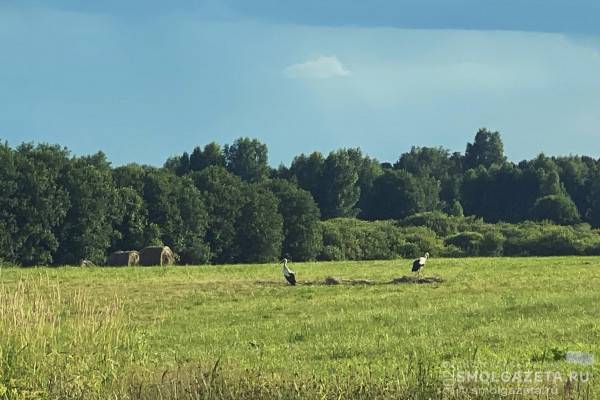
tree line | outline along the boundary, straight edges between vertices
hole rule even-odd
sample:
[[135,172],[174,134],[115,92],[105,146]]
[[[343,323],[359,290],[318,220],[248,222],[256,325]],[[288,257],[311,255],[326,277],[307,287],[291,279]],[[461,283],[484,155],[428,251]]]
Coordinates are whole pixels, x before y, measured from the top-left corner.
[[[481,128],[463,153],[452,153],[440,147],[414,147],[393,163],[381,162],[364,154],[357,148],[335,150],[326,156],[318,152],[297,155],[289,166],[269,167],[267,146],[255,139],[241,138],[225,146],[211,143],[168,159],[162,168],[133,164],[113,168],[103,153],[73,157],[67,149],[56,145],[24,143],[14,149],[6,143],[0,145],[0,262],[19,265],[76,264],[83,258],[102,263],[110,251],[136,249],[151,245],[164,244],[173,248],[184,264],[249,262],[267,262],[285,255],[295,260],[384,258],[415,255],[425,246],[439,246],[438,254],[455,255],[488,254],[480,250],[493,235],[488,228],[475,229],[473,224],[458,224],[455,231],[410,233],[406,220],[423,228],[424,221],[414,216],[431,215],[468,221],[474,217],[484,227],[494,223],[505,228],[494,237],[504,244],[495,254],[504,254],[505,239],[517,231],[552,224],[575,226],[570,228],[558,228],[564,237],[569,229],[587,230],[589,246],[573,247],[572,254],[588,253],[600,225],[600,161],[586,156],[549,157],[542,154],[533,159],[515,163],[506,159],[500,134]],[[439,242],[428,244],[424,238],[433,232]],[[343,237],[363,238],[342,245]],[[526,249],[513,254],[537,254]]]

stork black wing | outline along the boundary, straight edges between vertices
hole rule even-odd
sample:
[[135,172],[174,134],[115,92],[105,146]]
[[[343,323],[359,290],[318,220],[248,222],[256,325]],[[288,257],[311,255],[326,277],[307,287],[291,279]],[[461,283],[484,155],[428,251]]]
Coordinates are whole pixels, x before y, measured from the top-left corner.
[[414,261],[412,267],[412,272],[417,272],[422,266],[419,259],[415,260]]
[[287,281],[290,285],[294,286],[296,285],[296,281],[295,276],[294,274],[288,274],[290,275],[285,275],[285,277]]

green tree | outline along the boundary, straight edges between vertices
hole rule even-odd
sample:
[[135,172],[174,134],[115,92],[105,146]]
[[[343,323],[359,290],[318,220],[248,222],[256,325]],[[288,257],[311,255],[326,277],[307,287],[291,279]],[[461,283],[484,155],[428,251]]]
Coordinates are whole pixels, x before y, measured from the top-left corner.
[[600,227],[600,165],[592,169],[590,173],[589,179],[586,185],[588,194],[587,199],[589,206],[586,212],[586,218],[592,226],[596,227]]
[[394,165],[394,169],[403,169],[414,175],[423,176],[431,176],[440,181],[441,188],[440,193],[440,197],[448,209],[456,201],[460,199],[460,188],[462,179],[463,165],[463,157],[458,153],[450,154],[449,150],[439,147],[412,147],[410,152],[402,154],[400,158]]
[[147,207],[149,223],[155,224],[160,227],[161,235],[161,239],[164,244],[172,245],[171,240],[165,238],[163,232],[174,232],[176,229],[176,225],[181,225],[182,221],[179,220],[180,216],[174,196],[173,191],[177,177],[167,171],[158,169],[148,169],[144,177],[144,180],[142,197]]
[[371,197],[369,203],[369,209],[365,211],[369,219],[377,220],[392,219],[401,219],[416,213],[426,211],[432,211],[438,208],[439,204],[439,193],[440,189],[439,182],[434,178],[427,176],[417,177],[403,170],[386,170],[383,174],[375,180],[371,193]]
[[218,143],[212,142],[204,146],[204,151],[199,147],[195,147],[190,157],[190,169],[193,171],[201,171],[206,168],[210,166],[220,166],[224,167],[226,164],[225,157],[221,148]]
[[179,163],[176,167],[175,172],[178,176],[182,176],[190,172],[190,157],[188,153],[186,152],[185,151],[179,159]]
[[450,152],[446,149],[439,147],[417,147],[413,146],[409,152],[401,155],[399,159],[394,165],[394,169],[403,169],[415,175],[430,175],[439,179],[446,175],[450,171],[455,170],[455,161],[451,159]]
[[464,212],[461,203],[457,200],[455,200],[451,205],[448,211],[448,214],[452,216],[460,217],[464,217]]
[[193,265],[200,264],[207,264],[210,260],[210,250],[209,246],[205,241],[206,229],[208,225],[208,217],[201,193],[199,192],[190,178],[186,178],[178,180],[174,193],[179,214],[182,223],[175,231],[171,233],[172,237],[167,239],[174,247],[179,254],[181,263]]
[[341,217],[353,217],[357,215],[359,210],[355,207],[360,197],[360,187],[358,184],[358,172],[355,164],[347,151],[342,150],[330,153],[324,162],[320,188],[321,186],[321,192],[319,205],[321,209],[322,217],[326,219]]
[[308,156],[302,154],[299,156],[295,157],[291,164],[289,173],[296,181],[301,188],[310,192],[320,208],[322,189],[321,187],[325,160],[323,156],[320,152],[314,152]]
[[244,262],[270,262],[280,258],[283,240],[283,219],[278,210],[278,201],[274,194],[263,187],[256,184],[249,184],[245,186],[244,203],[238,220],[236,233],[237,261]]
[[191,175],[195,185],[201,192],[204,200],[208,216],[208,223],[206,235],[206,239],[210,246],[212,262],[223,263],[230,263],[235,261],[236,253],[236,224],[239,218],[244,201],[244,184],[238,176],[232,174],[222,167],[216,166],[211,166]]
[[59,229],[60,244],[57,254],[57,261],[62,264],[78,264],[81,259],[89,259],[96,263],[104,262],[108,250],[115,238],[116,233],[114,229],[119,215],[113,211],[118,207],[118,194],[113,182],[110,164],[103,153],[100,152],[94,155],[72,159],[62,178],[63,184],[68,192],[71,205],[64,222]]
[[369,195],[370,191],[372,190],[373,184],[376,178],[383,174],[383,170],[378,160],[371,158],[367,156],[363,156],[362,151],[358,148],[345,150],[353,164],[358,176],[357,184],[360,191],[360,196],[356,206],[360,214],[360,212],[368,207]]
[[201,193],[196,188],[189,177],[178,177],[165,170],[147,170],[145,178],[143,197],[148,209],[148,220],[152,227],[153,234],[160,233],[160,238],[163,244],[170,246],[181,258],[181,262],[189,264],[197,264],[207,262],[209,255],[209,251],[203,240],[205,236],[208,218]]
[[560,177],[560,181],[564,186],[565,189],[576,205],[580,213],[584,216],[589,207],[587,184],[589,180],[591,172],[594,168],[595,162],[591,159],[585,157],[575,156],[570,156],[566,157],[558,157],[553,159],[558,168]]
[[503,163],[505,160],[503,143],[499,132],[491,132],[484,128],[481,128],[476,134],[474,143],[468,143],[466,148],[464,160],[466,168],[475,168],[481,165],[487,168],[496,163]]
[[190,162],[190,170],[193,171],[199,171],[204,168],[203,167],[203,152],[201,147],[197,146],[195,146],[189,158]]
[[115,207],[114,212],[120,215],[115,225],[116,234],[113,238],[112,251],[121,250],[138,250],[142,248],[146,245],[150,245],[153,240],[146,237],[149,231],[146,206],[142,198],[135,189],[128,187],[121,187],[117,189],[117,197],[118,207]]
[[163,165],[163,168],[168,171],[173,173],[177,173],[178,170],[181,162],[181,156],[172,156],[167,159]]
[[539,177],[531,171],[524,171],[509,162],[502,164],[494,164],[488,169],[482,166],[466,171],[461,190],[461,202],[465,215],[473,215],[482,217],[488,222],[496,222],[500,221],[515,222],[525,219],[529,215],[529,211],[539,194]]
[[143,192],[143,185],[147,167],[146,167],[134,163],[114,168],[112,171],[114,184],[118,188],[123,188],[128,187],[134,189],[140,196]]
[[0,143],[0,263],[5,262],[17,263],[17,244],[13,238],[17,233],[17,224],[15,212],[18,201],[17,191],[19,178],[17,157],[14,151],[9,147],[7,143]]
[[283,250],[283,254],[296,261],[314,260],[320,252],[322,241],[321,229],[319,224],[320,216],[319,210],[310,193],[300,188],[293,183],[285,180],[278,179],[270,182],[268,186],[278,199],[278,210],[283,218],[283,229],[284,233]]
[[269,175],[268,158],[268,154],[267,145],[260,143],[257,139],[243,138],[238,138],[232,146],[226,145],[224,151],[228,170],[234,174],[240,176],[244,181],[255,182],[259,182],[265,179]]
[[69,208],[69,199],[67,191],[60,183],[60,177],[69,161],[68,151],[57,146],[24,144],[13,151],[5,143],[0,149],[0,216],[0,226],[4,232],[1,242],[0,258],[11,263],[26,265],[45,265],[53,262],[55,253],[59,245],[56,230],[63,221]]
[[566,194],[566,192],[560,181],[559,171],[559,167],[553,160],[542,153],[532,160],[525,162],[520,165],[522,169],[535,176],[537,180],[538,193],[538,197],[553,195]]

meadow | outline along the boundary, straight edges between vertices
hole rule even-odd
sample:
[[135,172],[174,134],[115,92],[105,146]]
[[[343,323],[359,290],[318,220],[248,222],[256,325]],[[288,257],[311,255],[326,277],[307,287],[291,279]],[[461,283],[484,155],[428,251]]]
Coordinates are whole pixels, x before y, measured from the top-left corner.
[[[600,351],[600,257],[526,258],[486,258],[430,259],[423,275],[440,277],[445,281],[434,284],[390,284],[391,279],[410,274],[410,260],[350,262],[292,263],[300,284],[287,287],[277,264],[149,268],[0,268],[0,399],[217,399],[302,398],[487,399],[491,398],[588,399],[600,398],[600,386],[598,382]],[[372,280],[372,284],[323,285],[323,279],[329,276],[350,280]],[[568,361],[572,351],[596,356],[596,363]]]

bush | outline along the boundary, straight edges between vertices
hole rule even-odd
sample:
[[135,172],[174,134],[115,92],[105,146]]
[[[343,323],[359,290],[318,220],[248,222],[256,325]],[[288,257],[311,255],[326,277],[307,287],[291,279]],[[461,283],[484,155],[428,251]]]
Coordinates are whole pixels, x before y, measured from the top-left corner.
[[333,245],[327,245],[322,248],[321,254],[319,255],[319,259],[323,261],[341,261],[345,259],[343,253],[340,248],[337,247]]
[[518,255],[523,256],[532,255],[539,256],[562,255],[580,255],[585,253],[585,248],[600,242],[600,236],[594,233],[589,228],[586,233],[585,228],[580,228],[579,233],[575,227],[554,225],[549,223],[539,224],[530,222],[522,224],[504,227],[506,239],[504,255]]
[[382,221],[370,222],[349,218],[339,218],[321,222],[323,233],[323,247],[319,256],[319,260],[360,260],[383,259],[393,259],[401,256],[410,257],[421,255],[426,251],[432,252],[432,248],[441,247],[434,232],[426,228],[399,228],[391,221]]
[[443,242],[436,234],[433,230],[425,227],[405,227],[401,229],[403,237],[403,241],[409,245],[402,246],[403,252],[400,254],[404,257],[414,258],[413,257],[423,256],[425,252],[429,252],[433,256],[437,256],[443,252]]
[[459,248],[453,245],[449,245],[444,247],[439,255],[439,256],[444,257],[454,257],[452,258],[465,257],[466,255],[464,251],[463,251]]
[[455,246],[463,251],[467,255],[475,256],[479,254],[480,246],[484,239],[484,235],[480,233],[476,232],[463,232],[447,237],[444,241],[444,245],[451,245]]
[[406,218],[399,223],[403,226],[421,226],[426,227],[432,230],[437,234],[441,236],[446,236],[457,232],[458,230],[459,218],[452,217],[440,212],[426,212],[415,214]]
[[479,254],[483,256],[501,256],[503,253],[505,238],[502,233],[496,230],[491,230],[483,234],[483,238],[479,244]]
[[547,256],[554,255],[564,255],[583,254],[583,247],[572,230],[561,230],[553,229],[539,236],[537,241],[531,243],[531,254]]
[[471,216],[467,217],[461,216],[450,216],[438,211],[433,212],[427,212],[415,214],[404,219],[400,223],[401,226],[419,226],[426,227],[434,231],[439,236],[445,237],[454,234],[464,231],[473,231],[482,233],[482,230],[488,229],[489,225],[484,223],[482,219]]
[[600,243],[595,243],[585,248],[585,254],[587,255],[600,256]]
[[[379,221],[371,222],[348,218],[334,219],[320,222],[323,232],[323,244],[318,260],[360,260],[404,258],[416,258],[428,252],[433,256],[459,257],[466,256],[539,256],[562,255],[600,255],[600,231],[594,230],[587,224],[564,226],[547,223],[527,222],[519,224],[498,223],[494,224],[486,224],[482,220],[469,217],[445,217],[437,213],[422,213],[403,220],[399,226],[390,221]],[[432,226],[440,231],[451,231],[457,228],[458,232],[443,237],[427,226],[410,226],[409,223],[417,223]]]
[[359,245],[357,239],[356,234],[359,229],[354,219],[332,219],[332,220],[321,222],[323,235],[323,249],[327,249],[327,254],[321,254],[318,259],[351,260],[356,260],[361,259]]
[[[518,224],[500,223],[493,224],[485,223],[482,219],[471,217],[459,217],[447,216],[438,212],[416,214],[399,222],[403,229],[404,243],[401,247],[401,254],[406,257],[415,256],[425,251],[445,256],[530,256],[534,256],[596,254],[600,253],[600,231],[594,230],[587,224],[563,226],[548,222],[526,222]],[[440,239],[435,237],[435,233],[443,239],[443,244],[438,244]],[[427,229],[410,233],[411,229]]]
[[421,250],[420,246],[415,243],[407,242],[405,242],[400,246],[400,250],[403,257],[406,258],[415,258],[420,256],[421,254]]
[[570,197],[563,195],[549,195],[540,198],[536,201],[531,211],[532,217],[536,220],[549,220],[559,224],[572,224],[580,221],[580,214],[575,204]]

